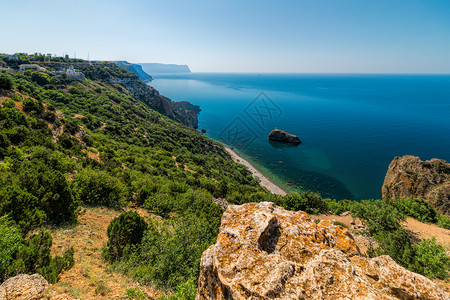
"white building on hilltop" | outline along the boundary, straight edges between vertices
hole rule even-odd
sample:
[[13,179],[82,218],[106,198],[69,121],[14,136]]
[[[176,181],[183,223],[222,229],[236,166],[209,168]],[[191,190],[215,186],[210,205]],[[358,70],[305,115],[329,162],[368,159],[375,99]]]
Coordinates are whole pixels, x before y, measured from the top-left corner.
[[46,69],[38,65],[32,64],[21,64],[19,67],[19,71],[23,72],[24,71],[33,69],[41,72],[46,71]]

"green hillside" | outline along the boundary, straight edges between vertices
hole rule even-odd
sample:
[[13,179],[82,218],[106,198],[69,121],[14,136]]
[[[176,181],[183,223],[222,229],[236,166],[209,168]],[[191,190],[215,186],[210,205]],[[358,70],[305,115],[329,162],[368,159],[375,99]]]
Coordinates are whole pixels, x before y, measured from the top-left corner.
[[[124,85],[109,82],[111,78],[130,78],[136,75],[113,65],[98,63],[90,63],[83,69],[87,79],[80,81],[71,81],[50,72],[39,72],[35,70],[8,72],[0,75],[0,129],[0,212],[3,224],[14,224],[2,227],[7,231],[9,227],[21,233],[20,238],[24,244],[26,235],[46,226],[76,222],[80,205],[106,206],[118,209],[128,206],[139,206],[155,213],[171,224],[171,228],[184,229],[172,244],[188,236],[198,237],[189,245],[195,249],[177,249],[190,252],[181,254],[189,257],[179,257],[187,266],[169,280],[166,275],[156,274],[144,281],[160,281],[161,286],[172,287],[192,276],[196,276],[201,252],[214,242],[223,210],[213,202],[213,198],[225,198],[232,203],[240,203],[273,197],[257,183],[244,167],[233,162],[220,144],[185,126],[153,110],[149,106],[134,98]],[[39,272],[40,267],[48,267],[49,263],[22,269],[8,264],[19,259],[20,253],[12,249],[7,259],[0,266],[0,281],[20,272]],[[32,258],[23,257],[24,265]]]
[[[325,201],[319,195],[306,192],[302,195],[288,195],[283,197],[271,194],[260,185],[243,166],[233,162],[221,144],[182,124],[183,112],[164,115],[156,111],[155,103],[171,103],[152,89],[141,98],[130,87],[143,86],[136,75],[112,64],[81,61],[47,61],[42,57],[21,55],[21,62],[35,63],[45,67],[47,71],[28,70],[19,72],[17,63],[12,63],[4,57],[4,64],[12,67],[0,73],[0,282],[19,273],[41,273],[51,282],[56,282],[61,272],[74,266],[73,249],[67,249],[62,256],[50,256],[52,237],[45,229],[51,226],[63,226],[76,223],[81,206],[107,206],[118,210],[140,207],[160,217],[145,220],[130,211],[113,220],[108,228],[108,241],[103,250],[103,258],[111,264],[114,270],[123,272],[146,284],[152,284],[164,289],[195,290],[201,253],[216,240],[223,210],[216,202],[218,198],[226,199],[228,203],[237,204],[248,202],[271,201],[293,210],[303,210],[311,213],[347,210],[368,221],[370,234],[379,238],[379,254],[403,255],[396,260],[406,265],[416,265],[415,270],[427,273],[417,262],[413,246],[403,247],[409,256],[405,257],[395,242],[411,245],[398,222],[404,217],[385,202],[358,203]],[[72,80],[63,74],[54,72],[71,63],[85,75],[85,80]],[[391,227],[376,226],[383,217],[391,223]],[[442,269],[439,277],[446,278],[447,260]],[[133,86],[126,79],[134,80]],[[403,241],[396,240],[399,235]]]

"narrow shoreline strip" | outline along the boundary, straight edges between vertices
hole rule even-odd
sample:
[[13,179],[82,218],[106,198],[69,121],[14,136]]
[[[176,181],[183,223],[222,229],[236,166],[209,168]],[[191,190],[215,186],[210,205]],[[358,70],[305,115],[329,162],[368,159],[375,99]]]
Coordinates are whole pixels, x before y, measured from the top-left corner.
[[243,165],[252,173],[253,177],[258,178],[260,181],[260,185],[268,189],[271,193],[284,196],[285,195],[287,195],[287,192],[274,183],[265,176],[246,160],[239,156],[235,151],[228,147],[225,147],[225,149],[231,156],[233,160],[234,161]]

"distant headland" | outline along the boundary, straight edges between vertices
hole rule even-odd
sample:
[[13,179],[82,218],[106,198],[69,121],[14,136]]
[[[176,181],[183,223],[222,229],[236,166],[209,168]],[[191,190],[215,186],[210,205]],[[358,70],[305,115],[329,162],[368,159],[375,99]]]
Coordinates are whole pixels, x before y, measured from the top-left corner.
[[168,64],[156,63],[137,63],[142,67],[145,72],[149,74],[162,73],[191,73],[191,71],[187,65]]

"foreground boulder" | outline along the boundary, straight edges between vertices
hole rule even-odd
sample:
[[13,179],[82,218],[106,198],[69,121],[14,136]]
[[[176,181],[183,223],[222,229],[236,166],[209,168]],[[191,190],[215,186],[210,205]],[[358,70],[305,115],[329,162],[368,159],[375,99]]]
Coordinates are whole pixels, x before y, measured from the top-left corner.
[[301,140],[296,136],[279,129],[275,129],[271,131],[269,135],[269,140],[274,141],[287,143],[300,144],[301,142]]
[[0,285],[0,300],[33,300],[38,299],[61,300],[70,300],[75,299],[64,294],[49,296],[47,290],[49,285],[46,279],[38,274],[28,275],[24,274],[20,274],[16,276],[8,279]]
[[353,238],[346,229],[324,220],[317,224],[304,212],[295,212],[287,211],[269,202],[243,204],[242,206],[230,205],[224,213],[216,244],[204,251],[201,259],[199,285],[196,299],[375,299],[446,299],[441,289],[429,279],[411,272],[396,264],[388,255],[370,259],[362,257]]
[[443,214],[450,215],[450,164],[444,160],[434,159],[423,161],[418,157],[408,155],[401,157],[395,157],[390,164],[384,180],[382,191],[382,197],[394,200],[401,198],[420,198],[424,199],[433,207]]

